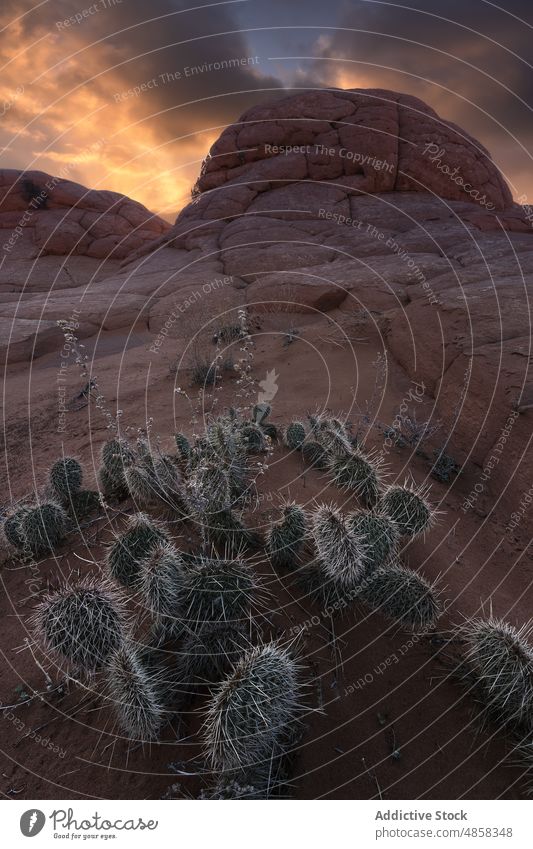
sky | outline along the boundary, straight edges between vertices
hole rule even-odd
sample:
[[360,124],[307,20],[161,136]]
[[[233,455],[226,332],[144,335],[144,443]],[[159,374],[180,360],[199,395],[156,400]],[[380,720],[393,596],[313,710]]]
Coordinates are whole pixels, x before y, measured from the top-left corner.
[[205,155],[224,127],[249,107],[305,88],[386,88],[416,95],[481,141],[489,149],[516,197],[533,203],[533,3],[529,0],[508,0],[503,4],[477,0],[232,0],[225,2],[168,0],[0,0],[0,167],[41,170],[95,188],[122,191],[172,221],[187,201]]

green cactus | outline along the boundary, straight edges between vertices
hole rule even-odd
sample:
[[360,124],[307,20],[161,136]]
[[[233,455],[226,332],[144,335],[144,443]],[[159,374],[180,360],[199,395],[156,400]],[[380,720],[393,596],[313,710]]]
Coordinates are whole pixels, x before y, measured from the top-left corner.
[[189,441],[183,433],[179,432],[175,434],[175,440],[178,456],[181,461],[186,464],[189,462],[191,455],[191,447]]
[[114,477],[103,464],[98,471],[98,483],[99,489],[103,496],[108,499],[112,499],[118,501],[122,501],[129,497],[129,492],[124,479],[121,481]]
[[112,439],[102,445],[102,463],[116,485],[121,486],[125,486],[124,470],[134,461],[134,452],[127,440],[121,439]]
[[336,457],[331,460],[329,467],[335,484],[343,489],[354,492],[366,507],[372,509],[377,505],[380,495],[379,463],[371,458],[363,455],[360,451],[354,451],[348,456]]
[[62,540],[67,532],[68,524],[67,514],[59,504],[53,501],[48,501],[26,510],[20,520],[20,531],[24,541],[24,547],[28,547],[33,554],[37,555],[51,552]]
[[164,623],[168,630],[172,630],[174,621],[180,615],[185,577],[185,564],[179,551],[171,544],[165,541],[158,541],[138,563],[138,587],[149,612],[152,617]]
[[228,509],[231,505],[232,501],[230,477],[225,467],[219,463],[211,462],[200,463],[190,478],[190,486],[199,501],[200,509],[204,512],[212,513],[221,510]]
[[239,661],[230,676],[217,687],[207,712],[204,733],[208,758],[214,769],[224,773],[242,773],[264,764],[271,764],[293,728],[299,707],[298,667],[287,650],[274,643],[250,649]]
[[398,539],[398,533],[396,527],[389,517],[375,513],[359,511],[350,515],[347,520],[347,525],[356,535],[362,539],[366,547],[364,558],[366,570],[374,569],[384,565],[395,549]]
[[316,439],[323,447],[330,459],[344,459],[351,456],[353,449],[349,436],[344,426],[338,419],[319,416],[316,422],[314,433]]
[[200,688],[209,686],[222,680],[228,673],[249,645],[245,629],[237,623],[232,623],[216,621],[206,623],[188,635],[184,641],[181,649],[179,666],[180,672],[180,680],[194,692]]
[[279,437],[279,433],[277,427],[272,423],[262,423],[260,426],[265,436],[269,438],[273,442],[277,442]]
[[466,622],[459,634],[465,641],[467,662],[471,672],[471,678],[478,689],[480,701],[495,720],[516,730],[527,730],[530,735],[533,728],[533,647],[529,641],[531,633],[531,624],[517,629],[504,621],[492,617],[488,619],[474,618]]
[[267,449],[267,444],[263,430],[259,425],[254,422],[245,422],[241,429],[241,436],[244,447],[245,446],[247,453],[254,454],[264,453]]
[[434,523],[435,513],[427,498],[427,488],[412,489],[407,484],[402,487],[395,485],[388,488],[381,500],[382,511],[387,514],[397,527],[400,534],[413,537],[425,532]]
[[73,494],[71,498],[70,507],[69,511],[75,518],[78,521],[101,509],[100,495],[97,491],[87,490],[80,490]]
[[305,426],[299,421],[293,421],[287,426],[285,433],[285,443],[289,449],[297,451],[301,450],[306,438]]
[[258,533],[246,527],[230,508],[212,513],[206,513],[202,526],[202,533],[205,545],[211,544],[222,550],[229,555],[238,555],[244,548],[257,549],[263,545],[263,541]]
[[82,468],[78,461],[71,457],[65,457],[56,461],[50,469],[50,482],[54,495],[62,504],[67,505],[71,502],[75,493],[79,492],[82,484],[83,476]]
[[52,652],[64,660],[79,674],[90,675],[106,662],[110,654],[121,646],[128,628],[123,599],[119,592],[108,582],[89,577],[81,580],[74,586],[66,585],[45,597],[38,606],[32,618],[32,624],[36,637],[46,652]]
[[194,564],[190,564],[185,576],[183,604],[184,616],[189,627],[195,631],[208,622],[216,622],[220,621],[237,626],[249,620],[252,600],[257,594],[257,582],[250,567],[246,562],[238,560],[223,560],[199,555]]
[[435,586],[416,573],[399,564],[379,568],[368,574],[362,584],[361,597],[374,609],[378,610],[387,617],[417,632],[433,627],[441,613],[441,607]]
[[328,456],[325,450],[321,444],[313,440],[305,442],[302,447],[302,454],[304,459],[307,463],[315,468],[320,470],[328,468]]
[[252,413],[252,420],[262,427],[266,419],[271,415],[272,409],[270,405],[265,402],[254,405]]
[[107,696],[112,704],[119,728],[130,739],[143,743],[158,739],[165,713],[160,694],[161,678],[144,663],[140,651],[129,644],[125,644],[110,655],[106,668]]
[[355,534],[349,527],[345,519],[335,506],[323,504],[318,506],[312,514],[312,533],[322,567],[326,575],[342,588],[350,589],[357,586],[364,574],[365,566],[366,547],[361,537]]
[[8,542],[13,546],[19,549],[24,549],[24,535],[22,529],[22,521],[26,513],[31,508],[24,507],[7,516],[4,522],[3,527],[4,534]]
[[107,562],[111,576],[130,589],[137,586],[139,580],[140,564],[157,545],[168,542],[168,538],[160,526],[144,514],[138,513],[130,518],[122,536],[118,537],[107,553]]
[[267,548],[272,565],[276,568],[285,568],[294,569],[297,564],[298,557],[304,545],[307,531],[307,525],[305,513],[302,507],[294,503],[289,503],[284,506],[281,520],[271,526],[267,535]]
[[128,490],[136,506],[141,507],[152,506],[156,501],[154,475],[152,470],[148,468],[144,463],[134,462],[125,469],[125,479]]

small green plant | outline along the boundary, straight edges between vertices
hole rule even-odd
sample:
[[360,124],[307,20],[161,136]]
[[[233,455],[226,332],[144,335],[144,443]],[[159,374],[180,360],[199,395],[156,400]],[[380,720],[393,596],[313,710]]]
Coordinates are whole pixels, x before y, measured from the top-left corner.
[[128,588],[133,588],[138,584],[139,578],[140,564],[156,546],[169,541],[167,536],[160,526],[146,515],[142,513],[137,513],[129,519],[125,532],[117,538],[107,553],[107,563],[112,577]]
[[213,335],[213,344],[223,343],[228,344],[241,338],[243,334],[242,328],[240,324],[236,323],[237,324],[225,325],[216,330]]
[[285,442],[289,450],[300,451],[306,439],[306,432],[305,427],[301,421],[292,421],[287,427],[285,433]]
[[298,669],[296,663],[287,650],[274,643],[270,643],[250,650],[239,660],[230,676],[219,685],[208,708],[204,731],[208,758],[214,769],[226,773],[243,773],[265,762],[271,764],[293,728],[299,706]]
[[460,465],[451,457],[442,450],[433,452],[433,463],[431,467],[431,475],[437,480],[442,483],[448,483],[452,477],[458,475],[460,471]]
[[441,607],[435,586],[413,571],[399,564],[381,567],[367,575],[361,586],[361,597],[374,609],[379,610],[382,614],[416,632],[427,630],[435,624],[441,613]]
[[413,537],[425,532],[434,523],[435,513],[427,498],[427,488],[412,489],[406,483],[403,487],[395,485],[387,489],[381,500],[381,509],[396,525],[400,534]]
[[117,589],[108,582],[90,577],[81,580],[75,586],[65,585],[48,595],[41,601],[32,617],[32,623],[36,638],[46,652],[51,652],[67,662],[78,674],[89,675],[102,667],[112,652],[122,646],[127,629],[124,601]]
[[266,544],[270,560],[274,568],[286,568],[293,569],[297,564],[298,557],[304,545],[307,532],[307,523],[304,509],[295,503],[289,503],[284,506],[281,519],[271,526],[267,534]]
[[81,488],[83,477],[83,472],[80,463],[75,459],[71,457],[65,457],[56,461],[50,469],[50,484],[55,497],[64,505],[68,506],[71,502],[74,496]]
[[529,641],[531,633],[531,624],[518,629],[501,620],[492,617],[488,619],[475,618],[467,621],[460,631],[466,642],[466,657],[474,680],[478,687],[481,701],[495,719],[501,723],[518,729],[522,727],[530,732],[533,728],[533,647]]
[[257,582],[250,567],[244,560],[226,560],[197,555],[194,563],[190,563],[185,577],[183,601],[184,618],[188,627],[196,631],[207,622],[223,622],[237,625],[249,621],[252,601],[257,594]]
[[318,505],[312,515],[312,533],[324,573],[343,588],[351,588],[357,586],[365,571],[366,546],[362,538],[354,533],[349,527],[345,519],[335,505]]
[[25,545],[33,554],[38,555],[49,553],[61,542],[67,532],[68,522],[67,516],[63,508],[57,503],[53,501],[47,501],[25,511],[20,520],[20,532]]
[[366,569],[374,569],[384,565],[395,549],[398,539],[398,532],[394,523],[387,516],[377,513],[358,511],[349,516],[347,522],[348,527],[363,541],[366,547],[364,558]]
[[144,663],[140,652],[131,645],[124,644],[109,656],[106,669],[107,697],[112,703],[119,728],[128,738],[142,743],[152,741],[158,738],[164,717],[164,709],[160,696],[161,679]]

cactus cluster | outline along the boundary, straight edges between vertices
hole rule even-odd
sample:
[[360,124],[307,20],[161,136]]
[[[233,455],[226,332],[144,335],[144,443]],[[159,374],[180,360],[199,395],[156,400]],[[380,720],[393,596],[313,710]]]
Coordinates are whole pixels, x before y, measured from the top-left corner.
[[134,515],[129,519],[124,533],[118,537],[107,552],[107,563],[111,576],[126,587],[133,588],[138,584],[140,571],[140,564],[155,547],[169,541],[162,527],[142,512]]
[[123,599],[115,587],[106,581],[99,581],[90,577],[81,580],[72,586],[67,584],[48,595],[40,603],[33,614],[33,626],[36,636],[47,652],[51,652],[67,663],[77,674],[90,675],[103,666],[111,654],[122,646],[127,632],[127,623]]
[[361,598],[374,609],[378,610],[388,618],[415,632],[424,631],[434,626],[441,612],[441,607],[436,587],[417,573],[399,564],[379,568],[367,574],[361,585]]
[[533,647],[530,642],[531,625],[517,629],[504,621],[491,617],[487,619],[475,618],[467,621],[461,631],[466,644],[466,658],[474,681],[478,688],[480,700],[493,717],[501,723],[517,730],[522,728],[530,733],[533,729]]
[[300,698],[297,664],[286,649],[274,642],[248,650],[240,659],[229,676],[217,688],[207,710],[204,732],[207,755],[212,767],[229,778],[233,774],[240,783],[257,785],[257,781],[249,782],[249,776],[259,771],[266,766],[266,774],[294,729]]
[[303,548],[307,533],[307,521],[304,509],[295,503],[289,503],[284,506],[281,519],[270,527],[267,534],[266,544],[269,557],[274,568],[285,568],[294,569],[297,564],[299,555]]

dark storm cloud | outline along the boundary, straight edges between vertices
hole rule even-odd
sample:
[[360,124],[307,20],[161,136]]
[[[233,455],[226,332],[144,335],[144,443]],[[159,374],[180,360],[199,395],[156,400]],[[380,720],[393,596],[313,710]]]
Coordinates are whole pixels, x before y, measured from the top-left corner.
[[265,97],[272,98],[281,87],[279,80],[269,74],[268,64],[261,55],[254,58],[234,16],[235,3],[225,5],[197,1],[163,0],[147,3],[143,0],[98,0],[94,5],[98,9],[77,22],[75,16],[81,15],[93,5],[89,0],[65,0],[39,5],[33,2],[23,4],[9,0],[1,12],[4,25],[18,16],[23,9],[32,10],[19,22],[25,37],[33,40],[48,34],[53,41],[53,48],[50,52],[50,66],[62,58],[69,66],[69,90],[83,82],[101,95],[111,97],[155,80],[137,99],[139,119],[160,113],[156,120],[161,133],[173,138],[193,125],[201,129],[205,122],[223,124],[235,118],[239,111]]

